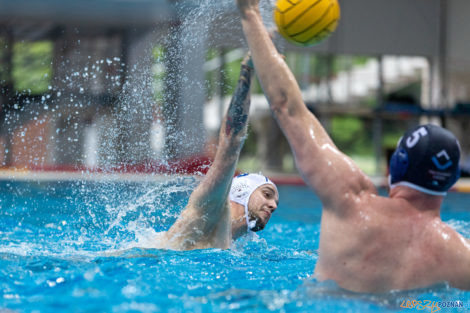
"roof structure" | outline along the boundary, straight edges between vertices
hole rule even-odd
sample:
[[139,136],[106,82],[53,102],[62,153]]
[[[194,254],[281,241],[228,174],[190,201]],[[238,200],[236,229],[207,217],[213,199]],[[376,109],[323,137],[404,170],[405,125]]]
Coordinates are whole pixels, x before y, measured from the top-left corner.
[[164,0],[39,0],[0,0],[0,21],[21,22],[43,22],[43,21],[68,24],[105,24],[112,25],[135,24],[152,24],[156,21],[167,20],[171,19],[174,14],[174,1]]

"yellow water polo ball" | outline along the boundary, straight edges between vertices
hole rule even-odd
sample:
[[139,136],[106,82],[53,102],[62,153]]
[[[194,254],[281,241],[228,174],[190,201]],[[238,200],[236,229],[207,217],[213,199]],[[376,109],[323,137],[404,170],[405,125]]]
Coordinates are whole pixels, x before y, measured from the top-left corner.
[[338,0],[277,0],[274,12],[274,19],[280,34],[288,41],[298,45],[306,46],[310,46],[318,43],[329,36],[337,27],[340,16],[340,8]]

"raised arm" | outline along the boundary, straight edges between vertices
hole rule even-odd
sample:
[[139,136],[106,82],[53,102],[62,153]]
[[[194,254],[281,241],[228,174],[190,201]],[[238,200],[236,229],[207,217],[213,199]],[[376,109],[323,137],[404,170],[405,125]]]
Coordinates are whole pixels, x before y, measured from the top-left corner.
[[240,75],[237,86],[220,129],[217,152],[213,163],[204,179],[192,194],[189,200],[188,206],[196,208],[205,213],[212,208],[215,211],[226,202],[230,190],[232,179],[234,175],[240,152],[243,146],[246,134],[247,127],[247,121],[250,105],[249,89],[250,89],[253,68],[247,65],[249,57],[246,57],[242,63],[240,71]]
[[218,146],[214,161],[205,177],[192,193],[188,202],[187,208],[183,211],[180,217],[166,234],[173,243],[172,247],[184,250],[198,248],[212,247],[227,248],[231,241],[231,226],[228,196],[241,149],[245,140],[250,102],[249,92],[253,68],[248,65],[250,59],[248,55],[242,62],[238,84],[220,129]]
[[272,111],[289,142],[294,154],[297,167],[306,182],[317,194],[326,208],[344,208],[346,203],[355,197],[343,197],[339,195],[359,195],[364,190],[376,193],[375,188],[368,177],[353,163],[351,159],[338,150],[318,120],[307,108],[303,101],[300,89],[294,76],[275,47],[262,21],[259,11],[258,0],[236,0],[241,16],[241,20],[244,33],[252,54],[253,62],[259,79]]

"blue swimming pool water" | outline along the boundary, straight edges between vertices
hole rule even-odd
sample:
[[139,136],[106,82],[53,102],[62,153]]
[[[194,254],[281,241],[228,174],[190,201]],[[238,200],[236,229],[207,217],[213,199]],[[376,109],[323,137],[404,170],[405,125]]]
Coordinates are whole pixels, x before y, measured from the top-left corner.
[[[332,283],[320,283],[311,278],[317,257],[317,253],[321,207],[317,198],[305,187],[280,186],[280,205],[266,229],[255,240],[239,239],[231,250],[214,249],[180,252],[138,248],[148,246],[156,232],[164,230],[174,221],[179,211],[183,208],[196,181],[192,179],[171,179],[158,183],[88,182],[0,182],[0,312],[270,312],[431,312],[431,309],[415,310],[399,307],[403,302],[417,300],[448,301],[461,301],[470,307],[470,293],[446,286],[382,295],[353,294],[340,289]],[[470,195],[451,193],[444,204],[442,217],[466,237],[470,237]],[[468,308],[442,308],[440,312],[469,312]]]

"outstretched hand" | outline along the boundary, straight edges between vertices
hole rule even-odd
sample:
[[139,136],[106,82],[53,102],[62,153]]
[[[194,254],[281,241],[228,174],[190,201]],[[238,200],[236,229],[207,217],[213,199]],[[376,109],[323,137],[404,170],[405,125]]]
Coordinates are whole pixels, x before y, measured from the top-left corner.
[[249,9],[259,10],[259,0],[236,0],[237,5],[239,10],[242,15],[243,16]]

